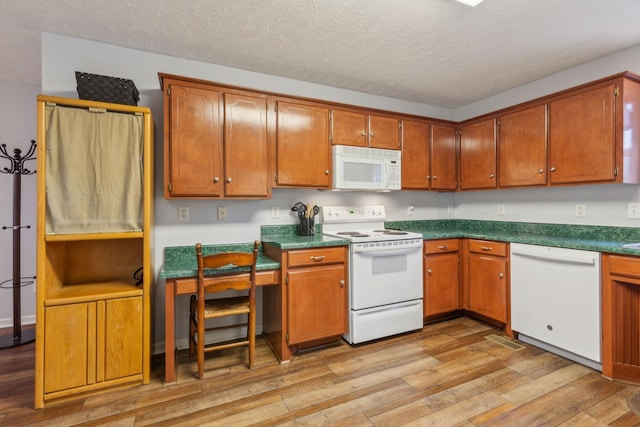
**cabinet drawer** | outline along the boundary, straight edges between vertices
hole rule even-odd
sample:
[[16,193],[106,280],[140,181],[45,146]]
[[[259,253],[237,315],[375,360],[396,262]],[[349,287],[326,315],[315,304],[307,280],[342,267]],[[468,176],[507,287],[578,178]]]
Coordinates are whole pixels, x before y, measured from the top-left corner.
[[442,240],[433,240],[424,242],[424,253],[427,254],[443,253],[448,252],[454,252],[459,250],[459,239],[444,239]]
[[290,268],[295,267],[330,264],[337,263],[345,263],[345,247],[332,247],[330,248],[317,248],[305,250],[288,251],[288,265]]
[[508,243],[492,241],[471,239],[469,242],[469,251],[477,253],[489,254],[497,256],[506,257],[508,252]]
[[635,277],[640,278],[640,257],[631,257],[623,256],[609,255],[610,274],[614,275],[618,275],[630,277]]

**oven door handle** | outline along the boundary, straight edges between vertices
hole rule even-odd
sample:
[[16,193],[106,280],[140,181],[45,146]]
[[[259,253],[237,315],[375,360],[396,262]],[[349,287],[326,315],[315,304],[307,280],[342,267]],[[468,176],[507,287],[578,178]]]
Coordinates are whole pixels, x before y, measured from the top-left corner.
[[363,254],[362,255],[374,257],[378,256],[382,257],[383,256],[395,255],[404,254],[415,252],[421,250],[421,245],[419,246],[410,246],[399,248],[392,249],[376,247],[362,247],[354,246],[353,253]]

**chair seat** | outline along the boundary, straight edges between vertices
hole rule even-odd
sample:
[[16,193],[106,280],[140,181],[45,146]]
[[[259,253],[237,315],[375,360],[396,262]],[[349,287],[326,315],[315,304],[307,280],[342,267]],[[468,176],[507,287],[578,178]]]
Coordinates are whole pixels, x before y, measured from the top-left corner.
[[250,309],[249,300],[248,296],[241,296],[239,297],[233,297],[214,299],[206,300],[205,302],[204,313],[205,319],[223,316],[228,316],[234,314],[242,314],[249,313]]

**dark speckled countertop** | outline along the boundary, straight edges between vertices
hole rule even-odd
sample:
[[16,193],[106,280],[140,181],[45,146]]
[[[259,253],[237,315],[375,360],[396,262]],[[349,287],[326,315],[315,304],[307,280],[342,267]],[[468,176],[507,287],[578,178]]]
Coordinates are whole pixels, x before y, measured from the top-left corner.
[[[385,221],[385,228],[394,228],[421,233],[425,240],[449,238],[473,238],[518,243],[523,243],[640,256],[640,248],[624,248],[625,244],[640,242],[640,228],[630,227],[592,226],[579,225],[490,221],[453,219],[448,220],[396,221]],[[282,225],[278,226],[266,225],[261,227],[261,242],[271,244],[282,250],[287,250],[349,245],[348,240],[323,236],[321,224],[316,224],[314,236],[298,236],[296,225]],[[160,278],[196,277],[197,271],[194,246],[165,247],[164,256],[164,265],[160,274]],[[202,246],[204,253],[239,250],[250,252],[254,244],[249,243],[209,245]],[[258,261],[258,270],[271,270],[280,268],[280,264],[264,255],[261,250]]]
[[394,228],[421,233],[425,240],[462,237],[483,239],[516,243],[522,243],[558,247],[640,256],[640,248],[624,248],[625,244],[640,242],[640,228],[630,227],[592,226],[565,224],[531,223],[471,220],[459,220],[393,221],[385,222],[385,227]]

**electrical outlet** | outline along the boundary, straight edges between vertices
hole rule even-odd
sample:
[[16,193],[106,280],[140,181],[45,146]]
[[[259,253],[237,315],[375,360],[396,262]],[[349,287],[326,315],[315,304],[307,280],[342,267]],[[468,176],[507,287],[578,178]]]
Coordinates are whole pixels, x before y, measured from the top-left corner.
[[447,207],[447,213],[451,214],[452,212],[453,214],[453,206],[452,204],[448,204]]
[[505,216],[505,205],[501,204],[500,203],[497,207],[497,215],[503,216],[504,214]]
[[276,219],[279,218],[279,207],[277,206],[272,206],[271,211],[271,217],[272,219]]
[[575,217],[579,217],[581,218],[586,217],[586,205],[584,204],[577,204],[575,207]]
[[179,221],[189,221],[189,207],[179,207],[178,210],[178,217]]
[[415,206],[413,205],[408,205],[407,213],[410,217],[411,216],[415,214]]
[[219,221],[223,221],[227,219],[227,207],[225,206],[218,206],[218,219]]
[[629,203],[628,206],[627,218],[630,219],[640,219],[640,203]]

